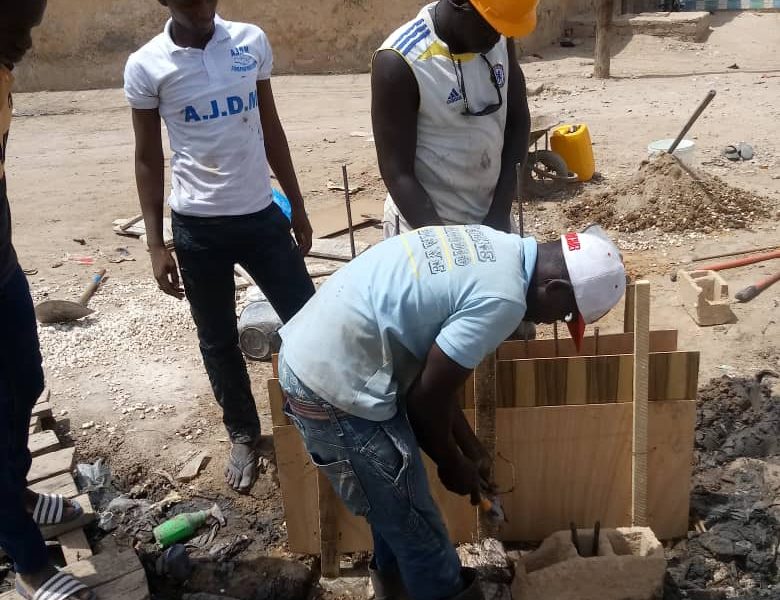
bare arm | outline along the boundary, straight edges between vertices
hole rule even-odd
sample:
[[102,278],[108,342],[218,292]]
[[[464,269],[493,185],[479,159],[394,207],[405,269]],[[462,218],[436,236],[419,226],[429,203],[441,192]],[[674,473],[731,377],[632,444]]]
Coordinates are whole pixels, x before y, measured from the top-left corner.
[[411,425],[420,446],[438,466],[439,477],[447,488],[456,493],[470,495],[473,504],[478,504],[481,479],[480,467],[485,454],[455,400],[455,394],[467,379],[471,371],[460,366],[446,355],[435,343],[429,352],[422,372],[410,389],[407,398],[407,409]]
[[416,79],[403,58],[393,51],[379,51],[374,58],[372,70],[372,101],[371,114],[380,171],[386,186],[401,214],[413,228],[441,224],[441,220],[437,213],[429,196],[415,175],[415,163],[417,140],[417,123],[419,103],[419,91]]
[[305,211],[304,202],[295,171],[289,148],[287,137],[279,117],[270,80],[257,81],[260,116],[263,129],[266,153],[269,164],[291,204],[292,210],[292,228],[299,247],[305,257],[311,249],[313,231]]
[[496,229],[508,232],[511,230],[510,219],[512,204],[516,187],[516,165],[526,161],[530,128],[530,113],[528,105],[525,78],[516,58],[514,41],[510,38],[507,42],[509,56],[507,98],[508,110],[501,170],[492,205],[483,223]]
[[132,109],[132,118],[136,144],[135,149],[135,165],[137,189],[144,220],[151,259],[155,278],[161,290],[174,297],[181,299],[183,295],[176,264],[171,253],[165,246],[163,232],[164,186],[164,159],[162,143],[160,115],[158,109],[141,110]]

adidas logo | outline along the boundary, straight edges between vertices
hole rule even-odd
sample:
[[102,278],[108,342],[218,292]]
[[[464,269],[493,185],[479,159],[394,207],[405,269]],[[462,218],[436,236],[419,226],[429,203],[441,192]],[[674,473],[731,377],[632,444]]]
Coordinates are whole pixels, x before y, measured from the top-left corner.
[[458,90],[454,88],[453,88],[448,98],[447,103],[449,105],[457,102],[462,100],[462,96]]

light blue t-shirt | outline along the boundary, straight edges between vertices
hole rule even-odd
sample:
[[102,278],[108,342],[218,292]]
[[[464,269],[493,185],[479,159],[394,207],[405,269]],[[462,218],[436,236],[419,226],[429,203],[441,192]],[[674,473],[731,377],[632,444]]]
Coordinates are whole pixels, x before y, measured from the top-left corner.
[[283,360],[302,383],[327,402],[350,414],[378,422],[395,416],[398,394],[403,394],[418,375],[427,354],[435,342],[447,356],[465,368],[473,369],[518,327],[526,311],[526,292],[535,268],[538,245],[534,239],[499,232],[483,225],[427,227],[384,241],[358,257],[331,277],[305,306],[281,331]]

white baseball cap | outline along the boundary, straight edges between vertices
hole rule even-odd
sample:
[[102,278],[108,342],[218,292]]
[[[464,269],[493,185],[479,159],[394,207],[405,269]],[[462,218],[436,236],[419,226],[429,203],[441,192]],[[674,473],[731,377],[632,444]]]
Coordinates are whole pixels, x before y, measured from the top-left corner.
[[619,250],[599,226],[593,225],[581,233],[574,232],[563,235],[561,239],[564,257],[580,315],[568,323],[569,329],[579,350],[584,335],[585,326],[600,319],[614,307],[624,295],[626,287],[626,277],[625,268]]

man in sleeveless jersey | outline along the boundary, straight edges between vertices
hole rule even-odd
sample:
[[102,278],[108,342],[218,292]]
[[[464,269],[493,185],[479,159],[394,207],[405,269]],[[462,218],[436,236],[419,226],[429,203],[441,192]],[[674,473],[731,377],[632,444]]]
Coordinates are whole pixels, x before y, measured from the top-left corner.
[[508,233],[512,228],[511,207],[515,189],[516,165],[526,160],[530,122],[524,77],[515,56],[514,37],[529,34],[536,25],[536,0],[440,0],[423,8],[418,17],[395,31],[374,55],[372,74],[372,118],[380,170],[388,190],[384,220],[385,238],[428,225],[484,224]]

